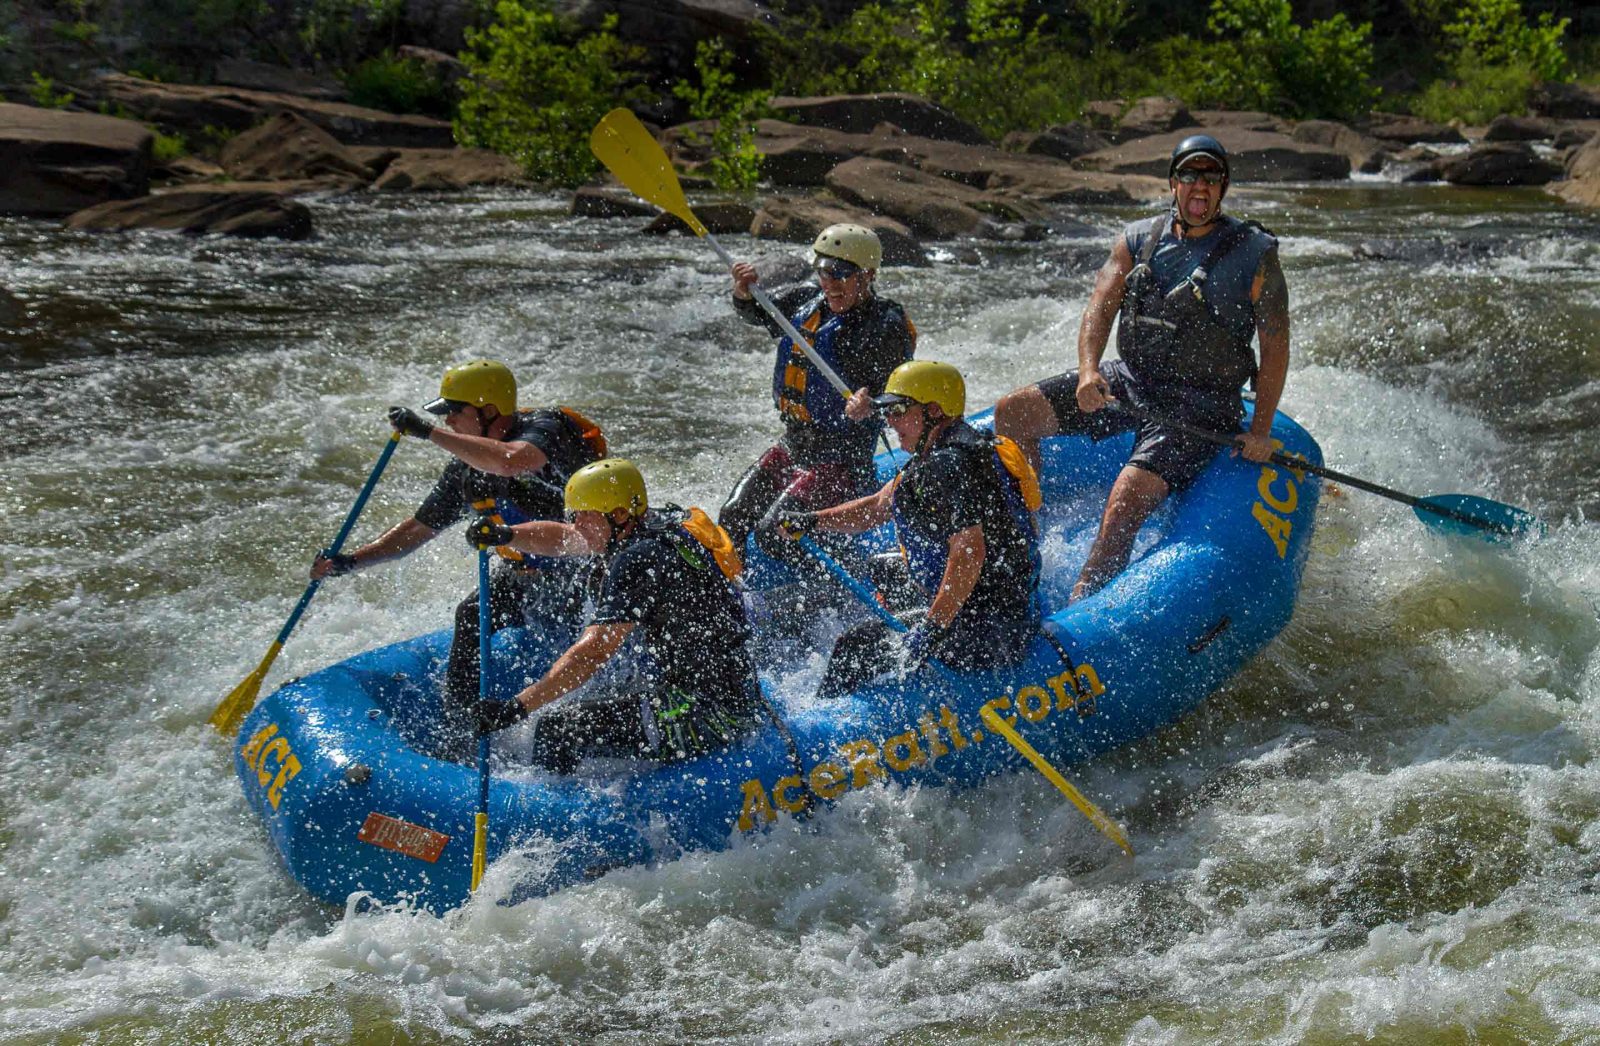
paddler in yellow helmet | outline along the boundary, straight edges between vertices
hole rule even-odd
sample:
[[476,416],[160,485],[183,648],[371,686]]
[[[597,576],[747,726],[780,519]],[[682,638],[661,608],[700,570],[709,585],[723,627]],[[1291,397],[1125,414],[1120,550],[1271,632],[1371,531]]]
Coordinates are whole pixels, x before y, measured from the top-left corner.
[[[572,529],[605,560],[605,576],[590,623],[543,677],[509,701],[482,701],[478,706],[479,731],[492,733],[542,709],[535,724],[533,761],[556,773],[570,773],[587,756],[626,757],[670,761],[698,756],[732,742],[758,728],[764,708],[749,647],[750,632],[734,580],[743,567],[727,533],[699,509],[650,508],[644,478],[634,463],[613,457],[581,468],[565,485],[564,505]],[[556,702],[591,679],[637,633],[644,673],[616,693],[586,696],[582,702]],[[550,524],[527,524],[520,527],[478,530],[483,542],[537,551],[548,549],[560,533]]]
[[[390,407],[387,418],[396,432],[433,445],[451,457],[414,515],[348,554],[318,555],[310,571],[313,579],[343,575],[408,555],[492,499],[492,519],[509,523],[562,519],[562,488],[571,474],[605,454],[604,440],[595,424],[569,408],[532,409],[518,407],[518,386],[512,371],[499,360],[475,359],[448,368],[442,376],[437,397],[423,408],[444,421],[437,426],[409,407]],[[577,632],[583,600],[574,583],[576,564],[550,557],[516,553],[499,559],[490,581],[491,628],[496,631],[536,618],[542,628]],[[458,605],[444,688],[444,709],[457,741],[470,736],[470,713],[478,694],[478,598],[476,590]]]
[[1041,503],[1036,475],[1017,445],[975,429],[965,421],[965,382],[956,367],[945,363],[917,360],[897,366],[876,401],[903,448],[913,455],[900,474],[873,494],[818,512],[784,511],[776,520],[782,531],[794,539],[812,532],[858,534],[892,520],[910,579],[926,601],[926,610],[914,626],[901,636],[877,620],[844,633],[834,647],[821,688],[822,696],[838,696],[891,669],[915,670],[932,657],[957,670],[992,668],[1019,662],[1038,628],[1040,617],[1035,597],[1040,565],[1034,513]]
[[876,279],[883,257],[882,243],[874,231],[857,223],[840,223],[823,228],[811,246],[815,282],[776,292],[773,302],[853,393],[844,397],[759,306],[750,291],[759,276],[750,262],[733,265],[733,306],[744,322],[765,327],[778,341],[770,391],[784,428],[782,437],[743,473],[719,512],[719,521],[742,551],[752,531],[765,552],[797,563],[788,542],[771,540],[770,526],[758,525],[774,506],[813,511],[861,496],[877,486],[873,455],[882,427],[870,399],[882,391],[890,372],[914,355],[917,333],[901,304],[877,294]]

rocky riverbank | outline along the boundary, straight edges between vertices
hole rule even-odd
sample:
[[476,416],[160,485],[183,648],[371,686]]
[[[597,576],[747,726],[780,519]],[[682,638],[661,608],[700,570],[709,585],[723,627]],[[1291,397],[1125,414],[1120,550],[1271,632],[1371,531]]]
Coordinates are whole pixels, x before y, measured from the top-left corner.
[[[773,116],[754,125],[765,183],[755,200],[711,197],[699,212],[713,230],[804,242],[828,222],[850,219],[875,227],[886,240],[889,263],[918,264],[925,256],[923,243],[959,238],[1038,239],[1075,205],[1154,201],[1165,195],[1165,162],[1175,140],[1201,129],[1217,135],[1228,144],[1239,183],[1345,179],[1354,172],[1465,185],[1547,185],[1573,203],[1600,207],[1600,92],[1564,86],[1540,92],[1529,115],[1502,117],[1484,128],[1462,128],[1377,112],[1356,126],[1318,120],[1294,124],[1266,113],[1190,109],[1171,98],[1093,104],[1082,121],[991,143],[978,130],[933,103],[904,94],[773,99]],[[512,162],[489,151],[455,148],[448,121],[350,106],[287,71],[261,82],[278,88],[163,84],[118,74],[101,77],[83,102],[119,116],[0,103],[0,146],[16,160],[0,178],[0,213],[64,219],[75,230],[155,228],[187,232],[300,238],[314,234],[314,218],[298,197],[365,191],[452,191],[483,184],[521,184],[523,175]],[[694,191],[710,188],[696,173],[709,164],[710,125],[694,123],[659,129],[660,139]],[[578,190],[571,207],[576,215],[654,214],[621,190],[598,185]],[[192,141],[223,140],[213,157],[153,161],[154,129]],[[667,232],[677,224],[665,216],[647,228]]]

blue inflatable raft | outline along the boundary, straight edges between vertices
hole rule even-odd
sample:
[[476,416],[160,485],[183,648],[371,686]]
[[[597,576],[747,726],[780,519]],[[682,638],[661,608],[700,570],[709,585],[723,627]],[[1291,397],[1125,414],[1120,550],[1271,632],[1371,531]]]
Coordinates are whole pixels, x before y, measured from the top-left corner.
[[[803,811],[804,784],[825,800],[886,783],[966,784],[1026,766],[1016,749],[984,729],[982,708],[989,704],[1044,757],[1061,768],[1142,738],[1185,715],[1264,647],[1289,621],[1310,540],[1321,481],[1311,475],[1221,454],[1196,484],[1147,523],[1129,569],[1096,595],[1066,607],[1066,597],[1131,442],[1126,436],[1101,442],[1060,438],[1045,442],[1043,532],[1046,570],[1040,593],[1053,612],[1025,662],[1007,671],[956,676],[926,669],[902,683],[886,681],[830,703],[773,700],[797,744],[799,766],[775,726],[727,750],[688,762],[601,767],[566,779],[513,768],[498,769],[489,794],[488,859],[540,842],[554,843],[539,879],[518,884],[517,897],[544,894],[622,866],[669,859],[686,850],[725,848],[733,837]],[[294,878],[325,902],[343,905],[354,892],[446,910],[468,898],[478,786],[476,767],[431,758],[449,632],[437,632],[364,653],[285,685],[259,703],[240,728],[234,759],[244,791]],[[497,635],[492,675],[497,696],[508,697],[555,655],[532,628]],[[1279,414],[1273,432],[1287,454],[1321,464],[1320,448],[1299,425]],[[879,469],[887,477],[897,464],[885,454]]]

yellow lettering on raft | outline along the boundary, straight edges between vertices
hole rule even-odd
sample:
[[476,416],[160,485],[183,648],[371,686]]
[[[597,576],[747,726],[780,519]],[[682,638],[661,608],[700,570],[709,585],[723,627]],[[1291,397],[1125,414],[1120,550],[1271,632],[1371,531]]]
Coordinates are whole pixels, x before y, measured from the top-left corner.
[[283,761],[280,766],[267,795],[270,804],[274,810],[278,809],[282,797],[283,787],[301,771],[301,763],[295,755],[289,754]]
[[885,741],[883,747],[884,760],[890,768],[899,771],[905,771],[915,766],[922,765],[928,761],[920,746],[916,732],[908,730]]
[[1276,469],[1264,466],[1258,479],[1257,490],[1262,500],[1273,509],[1284,515],[1292,514],[1297,506],[1298,496],[1297,487],[1291,478],[1284,476],[1285,493],[1280,497],[1272,490],[1272,485],[1279,475]]
[[[775,784],[773,790],[773,801],[778,808],[792,814],[804,811],[807,805],[806,794],[803,789],[802,779],[797,775],[791,775],[780,778]],[[798,797],[791,797],[790,793],[796,790],[800,790]]]
[[1051,696],[1045,689],[1036,685],[1027,685],[1018,690],[1015,699],[1017,710],[1022,717],[1030,722],[1039,722],[1047,716],[1051,709]]
[[829,762],[819,762],[812,769],[809,775],[809,782],[813,793],[824,799],[836,799],[849,787],[844,770],[836,764]]
[[765,788],[759,779],[752,778],[743,783],[743,804],[737,824],[740,831],[749,831],[755,827],[757,815],[765,822],[776,821],[776,814],[768,800]]
[[1277,554],[1281,558],[1286,557],[1287,545],[1292,528],[1289,521],[1272,513],[1262,502],[1255,502],[1252,507],[1252,514],[1274,544]]
[[874,779],[887,781],[887,773],[879,760],[880,755],[878,746],[870,741],[863,739],[841,745],[839,751],[851,768],[852,774],[850,787],[857,789],[866,787],[868,781]]

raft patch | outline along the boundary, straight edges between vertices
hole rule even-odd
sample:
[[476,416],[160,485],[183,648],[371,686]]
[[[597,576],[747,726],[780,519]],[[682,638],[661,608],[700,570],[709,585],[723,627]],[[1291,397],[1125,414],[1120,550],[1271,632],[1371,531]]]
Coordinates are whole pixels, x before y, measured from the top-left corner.
[[431,863],[437,861],[450,836],[422,826],[372,811],[368,815],[357,835],[359,840],[381,848],[390,850]]

